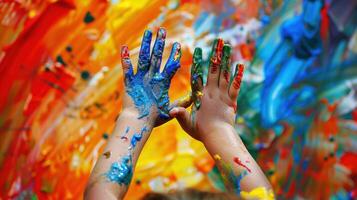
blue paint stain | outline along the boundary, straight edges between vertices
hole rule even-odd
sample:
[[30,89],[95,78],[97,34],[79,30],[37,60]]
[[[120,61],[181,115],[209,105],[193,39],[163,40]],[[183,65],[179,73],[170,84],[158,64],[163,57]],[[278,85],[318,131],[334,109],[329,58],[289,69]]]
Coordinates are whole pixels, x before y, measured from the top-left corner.
[[[181,51],[181,47],[179,43],[174,43],[172,49],[171,53],[165,66],[163,72],[159,72],[164,46],[164,42],[166,35],[165,29],[160,29],[154,46],[152,54],[150,58],[150,52],[151,32],[145,31],[139,56],[138,72],[134,75],[131,67],[126,74],[126,90],[133,101],[135,106],[139,110],[139,115],[138,119],[148,116],[152,108],[158,112],[159,117],[165,119],[169,118],[168,111],[169,113],[169,101],[168,90],[170,86],[171,79],[180,66]],[[151,61],[148,59],[151,58]]]
[[150,48],[152,36],[152,32],[148,30],[146,30],[143,37],[141,46],[139,54],[138,69],[138,74],[142,74],[141,75],[145,74],[148,70],[150,66]]
[[118,183],[120,185],[125,184],[123,185],[128,185],[130,182],[132,178],[133,174],[132,165],[132,161],[131,156],[124,156],[121,161],[112,163],[112,164],[109,170],[106,174],[107,179],[112,182]]
[[136,146],[137,142],[138,142],[142,139],[143,133],[147,131],[147,128],[145,127],[138,133],[134,134],[131,140],[131,144],[133,148]]
[[248,174],[247,171],[245,171],[243,172],[237,176],[235,177],[236,181],[235,184],[236,182],[235,186],[236,186],[235,190],[239,196],[241,191],[241,187],[240,183],[241,181],[244,177],[245,176]]

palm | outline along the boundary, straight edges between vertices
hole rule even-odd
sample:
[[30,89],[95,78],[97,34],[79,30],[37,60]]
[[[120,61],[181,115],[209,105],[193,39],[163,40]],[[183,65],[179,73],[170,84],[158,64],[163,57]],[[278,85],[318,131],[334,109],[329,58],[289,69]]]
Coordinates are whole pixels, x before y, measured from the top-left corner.
[[215,41],[210,58],[210,65],[207,79],[207,83],[204,87],[203,82],[202,51],[200,48],[196,48],[193,56],[193,62],[191,70],[191,82],[193,106],[190,114],[189,115],[185,109],[178,109],[176,113],[172,112],[177,118],[184,129],[193,137],[200,140],[202,135],[210,131],[212,127],[215,127],[228,124],[234,127],[234,121],[236,110],[236,102],[244,69],[243,65],[237,65],[235,72],[231,77],[230,68],[230,59],[231,47],[223,42],[224,41],[220,39]]

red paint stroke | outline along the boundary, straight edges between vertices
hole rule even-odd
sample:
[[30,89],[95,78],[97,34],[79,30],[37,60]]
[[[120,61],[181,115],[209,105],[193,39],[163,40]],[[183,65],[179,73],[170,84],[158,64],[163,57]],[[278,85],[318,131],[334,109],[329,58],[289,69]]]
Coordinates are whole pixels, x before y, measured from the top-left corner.
[[241,166],[246,169],[250,174],[251,172],[251,171],[246,165],[242,163],[240,159],[238,157],[234,157],[233,160],[235,163]]
[[[63,0],[49,5],[42,14],[35,18],[25,22],[24,29],[14,43],[5,48],[5,55],[3,59],[0,63],[0,72],[1,76],[0,83],[0,112],[9,104],[15,103],[14,102],[9,100],[10,89],[15,98],[15,102],[20,99],[25,95],[24,91],[29,84],[29,80],[31,80],[31,76],[37,72],[44,58],[49,56],[42,39],[51,28],[72,10],[75,8],[74,3],[70,0],[67,1]],[[15,90],[14,86],[21,85],[21,87]]]
[[243,64],[240,64],[236,67],[238,67],[237,71],[238,70],[237,74],[233,83],[233,87],[238,90],[240,88],[243,75],[244,67],[244,65]]
[[329,28],[330,25],[328,13],[329,8],[329,4],[326,4],[321,10],[320,14],[321,16],[320,34],[320,35],[323,40],[326,40],[328,38]]
[[211,73],[215,74],[218,70],[218,68],[220,65],[222,57],[222,52],[224,44],[224,41],[222,39],[218,39],[217,43],[214,50],[213,55],[211,58]]
[[59,98],[69,89],[70,89],[75,80],[74,76],[67,70],[61,65],[57,64],[51,67],[52,71],[48,70],[41,72],[34,80],[31,87],[31,98],[29,98],[23,113],[27,116],[30,116],[38,107],[42,101],[44,96],[51,90],[56,90],[56,97]]

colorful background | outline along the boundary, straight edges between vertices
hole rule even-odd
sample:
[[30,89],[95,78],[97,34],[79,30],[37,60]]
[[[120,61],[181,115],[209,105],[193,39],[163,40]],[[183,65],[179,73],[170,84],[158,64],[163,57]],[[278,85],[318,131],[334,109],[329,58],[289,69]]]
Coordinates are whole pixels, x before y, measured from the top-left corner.
[[[120,112],[123,89],[119,52],[120,46],[126,43],[131,50],[132,61],[136,63],[142,35],[146,28],[155,32],[159,27],[165,27],[168,33],[164,58],[168,57],[171,44],[175,41],[180,42],[183,50],[182,67],[174,78],[170,92],[172,101],[190,91],[189,77],[191,58],[195,46],[203,47],[206,63],[213,38],[221,37],[232,45],[234,50],[233,61],[245,63],[247,67],[238,102],[237,130],[250,151],[255,157],[270,180],[279,199],[350,199],[357,198],[357,44],[357,1],[351,0],[211,0],[169,0],[144,0],[140,1],[120,0],[1,0],[0,8],[0,199],[81,199],[89,173],[113,128],[115,119]],[[126,199],[137,199],[149,191],[161,192],[191,188],[214,191],[224,189],[212,159],[201,144],[194,140],[181,130],[175,119],[154,130],[141,155]]]

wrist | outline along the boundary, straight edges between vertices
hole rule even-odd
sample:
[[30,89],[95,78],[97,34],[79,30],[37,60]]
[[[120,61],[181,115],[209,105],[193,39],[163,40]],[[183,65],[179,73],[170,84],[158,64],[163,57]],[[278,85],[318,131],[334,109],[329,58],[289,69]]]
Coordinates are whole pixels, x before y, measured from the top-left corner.
[[155,117],[150,114],[149,115],[144,117],[140,117],[140,113],[134,108],[123,108],[122,113],[121,111],[119,118],[118,116],[117,122],[117,124],[119,120],[128,120],[133,123],[139,123],[149,127],[154,127],[155,121]]
[[215,122],[208,124],[210,125],[202,126],[198,126],[198,131],[202,142],[212,140],[216,138],[217,137],[223,137],[227,136],[225,135],[236,134],[236,132],[233,126],[228,123],[223,122],[219,121],[221,122]]
[[201,142],[205,145],[208,150],[211,149],[216,149],[217,147],[221,147],[222,145],[229,146],[235,146],[239,145],[239,147],[242,143],[241,140],[239,136],[235,130],[234,127],[229,124],[222,123],[215,126],[211,126],[209,130],[210,131],[206,131],[201,134]]

